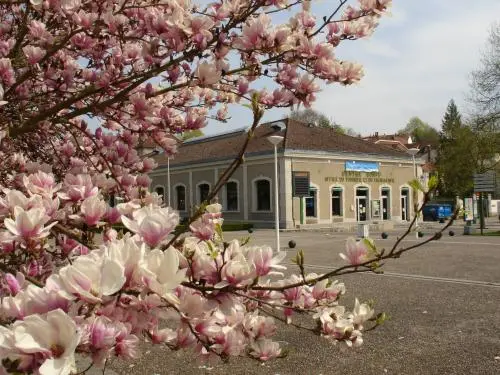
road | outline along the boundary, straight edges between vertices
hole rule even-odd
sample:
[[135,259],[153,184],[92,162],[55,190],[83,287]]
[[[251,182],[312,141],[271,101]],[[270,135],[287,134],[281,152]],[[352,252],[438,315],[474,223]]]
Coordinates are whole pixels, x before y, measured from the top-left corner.
[[[244,358],[234,358],[227,364],[202,365],[188,352],[172,352],[160,347],[146,347],[142,358],[133,363],[113,362],[109,374],[153,375],[244,374],[282,375],[303,374],[314,375],[325,374],[412,374],[489,375],[500,374],[500,237],[450,236],[446,234],[442,239],[406,254],[400,259],[387,262],[384,267],[385,275],[360,274],[343,277],[347,292],[344,304],[352,306],[354,298],[376,300],[376,311],[384,311],[392,318],[378,329],[365,335],[364,346],[354,350],[339,344],[333,345],[324,339],[290,327],[280,327],[279,339],[290,352],[287,358],[263,364]],[[293,238],[297,243],[297,249],[289,250],[289,260],[299,248],[305,250],[307,271],[320,273],[343,263],[337,254],[342,251],[347,234],[324,232],[289,232],[280,234],[283,247]],[[274,232],[270,230],[258,230],[252,234],[254,244],[274,244]],[[392,231],[387,240],[376,239],[378,247],[390,247],[400,233]],[[243,232],[227,234],[228,239],[249,235]],[[413,236],[402,245],[414,244],[416,240]],[[427,228],[428,236],[433,230]]]

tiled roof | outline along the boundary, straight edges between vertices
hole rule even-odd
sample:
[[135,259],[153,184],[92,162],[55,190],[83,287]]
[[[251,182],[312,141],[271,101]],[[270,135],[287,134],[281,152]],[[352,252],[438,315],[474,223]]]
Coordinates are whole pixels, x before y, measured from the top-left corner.
[[[266,138],[271,135],[281,135],[285,137],[284,146],[286,150],[309,151],[317,151],[337,153],[366,154],[389,157],[407,158],[408,154],[377,144],[365,141],[361,138],[340,134],[333,129],[317,127],[311,127],[306,124],[288,119],[260,125],[256,130],[254,136],[250,141],[245,154],[250,155],[272,153],[273,147]],[[176,155],[170,159],[170,165],[176,165],[230,159],[235,157],[241,149],[247,136],[245,129],[231,133],[189,141],[184,143],[180,146]],[[160,155],[155,158],[160,166],[165,165],[168,158],[164,155]],[[282,124],[282,131],[272,127],[278,124]],[[284,148],[282,143],[278,149]]]

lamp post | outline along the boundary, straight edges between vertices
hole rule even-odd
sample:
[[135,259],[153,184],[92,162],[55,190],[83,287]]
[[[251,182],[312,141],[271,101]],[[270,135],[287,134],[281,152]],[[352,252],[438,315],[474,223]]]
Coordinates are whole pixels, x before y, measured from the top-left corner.
[[280,251],[280,247],[279,224],[279,208],[278,173],[277,145],[282,142],[284,138],[283,136],[274,135],[267,138],[270,143],[274,145],[274,168],[275,172],[274,181],[275,191],[274,195],[275,199],[275,218],[276,240],[276,251]]
[[[418,148],[410,148],[409,150],[408,148],[408,153],[412,156],[413,166],[414,178],[417,179],[417,175],[416,162],[415,157],[419,150]],[[418,233],[418,212],[415,212],[416,218],[415,217],[416,236],[417,240],[419,238]],[[414,204],[415,209],[419,208],[418,207],[418,190],[414,196],[416,197],[417,204]]]
[[167,161],[167,182],[168,188],[167,186],[168,202],[168,207],[171,207],[171,196],[170,171],[170,165],[169,161],[170,159],[168,156]]

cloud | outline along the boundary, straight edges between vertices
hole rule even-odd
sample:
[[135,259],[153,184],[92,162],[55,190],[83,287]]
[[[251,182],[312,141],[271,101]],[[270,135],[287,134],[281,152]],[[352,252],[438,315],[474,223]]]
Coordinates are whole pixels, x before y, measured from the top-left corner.
[[327,86],[318,98],[315,108],[334,118],[340,123],[366,134],[375,131],[393,132],[403,127],[409,118],[416,115],[438,127],[449,99],[454,98],[464,113],[467,109],[465,98],[467,94],[470,72],[478,65],[480,58],[480,51],[486,41],[490,24],[495,20],[495,15],[500,14],[500,4],[497,0],[475,2],[473,7],[464,1],[444,0],[438,1],[422,0],[418,2],[395,2],[394,18],[381,21],[381,26],[369,40],[362,42],[355,42],[344,51],[346,55],[362,62],[365,67],[366,76],[359,85],[351,87]]

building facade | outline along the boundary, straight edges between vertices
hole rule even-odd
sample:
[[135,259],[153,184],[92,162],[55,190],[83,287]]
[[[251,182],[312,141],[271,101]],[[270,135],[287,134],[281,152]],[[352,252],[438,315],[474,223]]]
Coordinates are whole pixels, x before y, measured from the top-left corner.
[[[341,226],[349,223],[402,222],[410,220],[417,197],[409,185],[415,174],[422,175],[420,160],[415,165],[408,154],[350,136],[339,134],[332,129],[318,128],[288,119],[258,126],[249,144],[242,164],[217,194],[217,199],[222,205],[225,220],[231,222],[249,222],[258,227],[274,227],[274,183],[274,147],[268,140],[269,135],[283,136],[283,142],[278,145],[278,191],[280,227],[290,229],[305,226]],[[179,149],[179,153],[170,159],[162,155],[157,157],[158,167],[151,173],[152,189],[164,196],[164,200],[179,211],[182,216],[188,216],[196,206],[203,202],[221,175],[240,150],[248,133],[243,130],[222,135],[185,142]],[[299,179],[309,176],[307,196],[297,197],[294,193],[294,182],[298,191]]]

